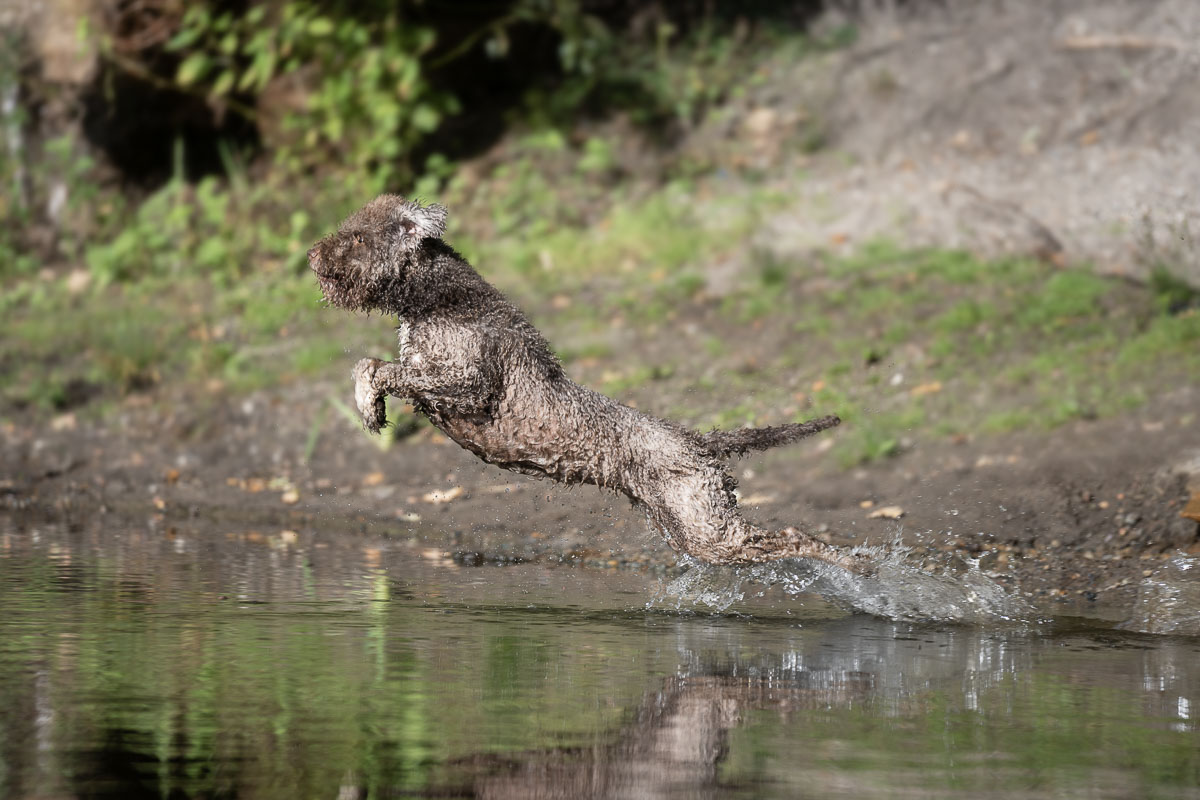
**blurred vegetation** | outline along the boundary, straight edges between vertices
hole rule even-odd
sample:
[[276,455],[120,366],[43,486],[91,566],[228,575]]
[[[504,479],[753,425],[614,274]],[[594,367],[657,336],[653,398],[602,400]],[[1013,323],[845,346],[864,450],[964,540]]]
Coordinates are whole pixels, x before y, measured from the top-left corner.
[[[104,106],[99,127],[86,110],[81,130],[68,128],[40,141],[35,122],[51,91],[28,78],[29,55],[16,38],[0,59],[0,88],[17,101],[1,120],[11,136],[0,154],[0,179],[14,190],[0,201],[0,311],[4,314],[3,398],[11,404],[65,410],[92,399],[144,388],[163,378],[211,378],[230,388],[251,388],[328,367],[338,348],[309,338],[323,323],[296,320],[318,299],[304,268],[306,247],[366,199],[387,190],[440,198],[456,210],[456,242],[506,240],[511,266],[524,275],[539,264],[534,237],[550,237],[581,272],[599,259],[622,257],[627,238],[653,249],[637,256],[663,260],[669,269],[696,259],[711,236],[652,240],[647,231],[684,223],[678,191],[616,213],[615,226],[630,233],[598,251],[566,253],[581,231],[632,196],[654,191],[660,175],[632,188],[619,173],[617,132],[578,137],[579,123],[627,109],[653,137],[699,123],[705,109],[731,92],[766,42],[793,41],[799,48],[826,47],[785,29],[746,21],[793,4],[761,3],[729,18],[689,3],[661,4],[647,14],[630,8],[539,0],[484,4],[469,15],[421,2],[318,3],[300,0],[239,4],[211,0],[161,8],[162,16],[128,20],[120,30],[80,30],[80,35],[99,42],[101,69],[91,100]],[[458,169],[509,130],[517,132],[508,154],[471,180]],[[178,128],[168,142],[148,119],[182,113],[209,115],[210,129]],[[490,139],[461,132],[503,117]],[[164,145],[169,153],[162,178],[155,166]]]
[[[0,179],[18,189],[0,208],[0,280],[32,272],[46,262],[81,260],[101,282],[131,282],[150,276],[207,275],[224,282],[263,261],[299,268],[298,242],[310,241],[365,198],[386,190],[439,195],[462,162],[493,146],[503,132],[522,129],[545,152],[570,150],[580,182],[612,183],[617,142],[599,135],[575,141],[580,121],[627,110],[648,135],[672,136],[698,123],[706,110],[737,88],[763,45],[788,36],[784,27],[749,23],[755,8],[729,19],[686,3],[657,4],[649,15],[614,4],[595,3],[607,16],[589,11],[589,3],[537,0],[482,4],[472,15],[422,2],[316,2],[296,0],[240,4],[206,0],[187,4],[130,30],[80,32],[100,41],[101,74],[87,101],[106,108],[85,114],[83,131],[11,145],[0,157]],[[516,176],[499,167],[495,179],[519,181],[493,210],[501,233],[532,216],[548,229],[563,221],[557,197],[537,196],[539,176],[515,166]],[[22,74],[28,63],[11,54],[0,61],[0,85],[15,88],[21,103],[2,121],[12,132],[26,128],[46,99]],[[207,117],[207,128],[180,126],[172,133],[143,120],[173,114]],[[95,164],[97,151],[125,169],[121,181]],[[40,209],[57,190],[67,205],[39,220]],[[30,230],[51,226],[54,242],[34,242]],[[796,4],[760,3],[759,14]],[[132,99],[156,101],[159,106],[128,108]]]
[[[804,175],[717,159],[678,145],[706,124],[720,123],[774,67],[813,57],[853,40],[850,28],[806,34],[795,3],[755,2],[726,15],[723,6],[694,3],[630,4],[527,0],[485,5],[469,15],[432,2],[253,2],[193,2],[132,47],[135,31],[86,31],[101,43],[102,67],[94,90],[112,130],[122,131],[130,96],[205,117],[211,128],[137,134],[117,143],[95,134],[96,121],[39,140],[37,87],[27,78],[19,41],[0,55],[0,91],[18,100],[0,121],[9,135],[0,160],[0,253],[0,410],[52,414],[105,404],[167,382],[214,393],[251,390],[314,375],[344,375],[349,348],[388,355],[392,333],[383,325],[352,337],[344,316],[314,312],[319,295],[305,268],[305,250],[349,211],[385,189],[437,200],[452,208],[450,240],[547,329],[576,378],[696,426],[748,424],[836,411],[848,421],[836,444],[843,464],[869,461],[901,453],[917,436],[1022,429],[1117,412],[1145,401],[1158,380],[1200,369],[1200,301],[1164,264],[1147,287],[1035,261],[989,263],[955,251],[907,252],[880,241],[798,258],[748,244]],[[802,159],[826,142],[818,108],[787,133],[779,159]],[[621,327],[648,344],[632,361]],[[719,265],[731,265],[733,278],[712,283]],[[696,336],[678,334],[691,320],[703,330]]]

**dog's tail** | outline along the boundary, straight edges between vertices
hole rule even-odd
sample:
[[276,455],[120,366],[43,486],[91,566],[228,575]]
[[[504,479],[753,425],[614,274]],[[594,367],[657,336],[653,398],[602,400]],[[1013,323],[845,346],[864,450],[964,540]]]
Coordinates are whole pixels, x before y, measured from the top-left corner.
[[762,450],[793,443],[803,438],[838,425],[841,421],[839,417],[831,415],[799,423],[794,423],[758,428],[744,428],[730,431],[714,430],[700,435],[710,452],[719,457],[729,457],[743,455],[751,451]]

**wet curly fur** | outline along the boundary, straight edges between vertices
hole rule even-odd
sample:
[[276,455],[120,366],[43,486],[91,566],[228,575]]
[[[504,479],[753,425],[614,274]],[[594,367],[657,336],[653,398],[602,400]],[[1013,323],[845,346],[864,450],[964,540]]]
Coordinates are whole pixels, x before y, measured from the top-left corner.
[[724,462],[730,456],[790,443],[840,423],[834,416],[772,427],[701,433],[631,408],[569,380],[547,342],[522,313],[442,240],[447,214],[445,208],[383,194],[365,206],[308,251],[309,261],[329,305],[356,311],[376,310],[398,317],[399,354],[393,362],[362,358],[353,370],[355,402],[367,429],[377,433],[385,423],[385,396],[405,397],[451,439],[486,462],[520,473],[549,477],[567,484],[590,483],[624,493],[676,550],[715,564],[745,564],[790,557],[813,558],[861,571],[859,559],[794,528],[772,533],[749,524],[738,511],[733,481]]

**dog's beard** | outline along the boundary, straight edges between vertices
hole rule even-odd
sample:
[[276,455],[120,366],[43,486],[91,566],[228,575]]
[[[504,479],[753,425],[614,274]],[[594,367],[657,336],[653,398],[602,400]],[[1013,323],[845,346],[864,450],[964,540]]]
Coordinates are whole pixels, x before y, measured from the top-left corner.
[[355,278],[342,274],[324,274],[317,272],[317,277],[323,300],[327,305],[346,310],[367,312],[385,309],[386,293],[390,287],[391,282],[387,280]]

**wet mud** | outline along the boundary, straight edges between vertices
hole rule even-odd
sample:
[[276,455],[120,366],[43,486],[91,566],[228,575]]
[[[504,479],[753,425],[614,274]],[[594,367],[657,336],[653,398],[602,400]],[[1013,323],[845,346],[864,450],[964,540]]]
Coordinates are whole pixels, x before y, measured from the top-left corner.
[[[302,539],[320,532],[337,531],[401,542],[416,554],[465,565],[539,562],[605,570],[635,570],[650,575],[680,575],[687,567],[621,498],[586,487],[570,489],[482,465],[428,426],[388,448],[322,408],[336,386],[301,392],[266,392],[236,403],[214,402],[210,409],[130,401],[128,411],[97,422],[74,418],[48,425],[7,424],[0,470],[0,510],[9,520],[85,524],[101,518],[166,538],[183,531]],[[1064,613],[1090,614],[1101,608],[1133,609],[1143,582],[1156,576],[1176,558],[1200,555],[1200,525],[1184,511],[1200,487],[1200,396],[1188,388],[1162,397],[1126,417],[1084,422],[1041,433],[925,444],[896,458],[846,472],[825,461],[820,441],[734,463],[746,516],[767,527],[807,521],[837,546],[879,548],[901,543],[908,566],[935,574],[975,574],[1021,600]]]

